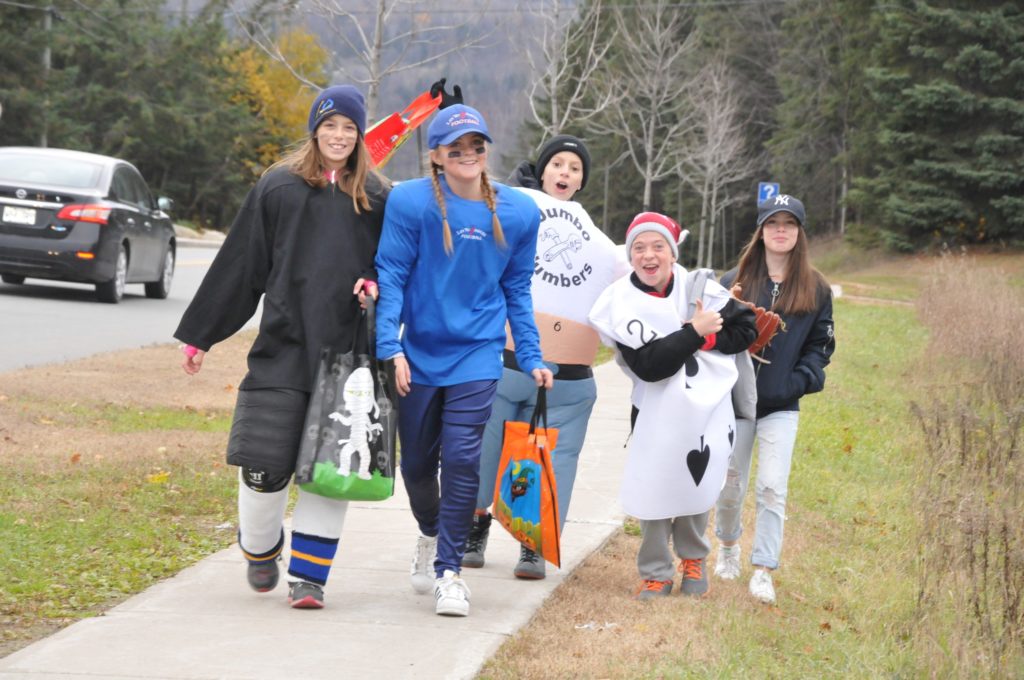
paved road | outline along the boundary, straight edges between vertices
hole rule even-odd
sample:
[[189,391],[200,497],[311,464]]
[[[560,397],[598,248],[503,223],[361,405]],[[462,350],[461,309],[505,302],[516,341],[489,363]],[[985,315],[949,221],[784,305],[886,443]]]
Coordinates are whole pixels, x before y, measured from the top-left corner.
[[[175,278],[170,296],[165,300],[152,300],[145,297],[142,284],[129,285],[120,304],[112,305],[95,302],[93,286],[29,279],[22,285],[0,284],[0,373],[28,366],[62,362],[108,351],[135,348],[157,343],[173,342],[172,335],[185,308],[191,300],[216,252],[212,247],[179,247]],[[250,324],[255,325],[258,314]]]

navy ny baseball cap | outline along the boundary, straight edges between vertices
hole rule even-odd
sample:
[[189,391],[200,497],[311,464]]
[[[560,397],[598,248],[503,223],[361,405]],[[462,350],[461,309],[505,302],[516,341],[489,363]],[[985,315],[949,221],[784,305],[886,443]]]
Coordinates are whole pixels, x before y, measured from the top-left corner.
[[800,225],[803,226],[805,222],[805,209],[803,203],[794,197],[786,194],[780,194],[767,199],[758,205],[758,211],[757,226],[761,226],[769,217],[780,212],[789,212],[795,217]]

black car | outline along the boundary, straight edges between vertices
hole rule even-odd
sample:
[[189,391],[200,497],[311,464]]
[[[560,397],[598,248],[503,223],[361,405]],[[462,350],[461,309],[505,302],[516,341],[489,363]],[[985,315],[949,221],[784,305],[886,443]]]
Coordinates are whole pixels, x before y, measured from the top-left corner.
[[27,277],[95,284],[97,298],[103,302],[118,303],[127,283],[144,283],[147,298],[167,298],[174,274],[176,245],[173,225],[167,213],[173,204],[166,197],[156,201],[135,166],[113,157],[61,149],[17,147],[0,147],[0,278],[7,284],[22,284]]

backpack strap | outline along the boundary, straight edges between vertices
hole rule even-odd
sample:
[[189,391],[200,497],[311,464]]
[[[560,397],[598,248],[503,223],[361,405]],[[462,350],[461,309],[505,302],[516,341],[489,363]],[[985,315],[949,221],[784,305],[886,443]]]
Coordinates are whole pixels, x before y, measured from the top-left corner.
[[707,281],[710,280],[715,281],[716,277],[715,272],[711,269],[704,268],[702,269],[696,269],[688,272],[686,278],[686,287],[687,295],[686,299],[687,307],[687,319],[693,318],[696,308],[696,300],[702,299]]

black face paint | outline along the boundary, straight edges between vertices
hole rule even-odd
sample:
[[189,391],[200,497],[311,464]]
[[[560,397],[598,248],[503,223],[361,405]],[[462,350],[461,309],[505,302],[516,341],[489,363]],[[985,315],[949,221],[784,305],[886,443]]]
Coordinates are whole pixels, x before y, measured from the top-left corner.
[[[461,150],[451,150],[447,152],[447,159],[456,159],[462,157],[464,152]],[[477,156],[483,156],[486,152],[486,147],[482,145],[472,148]]]

